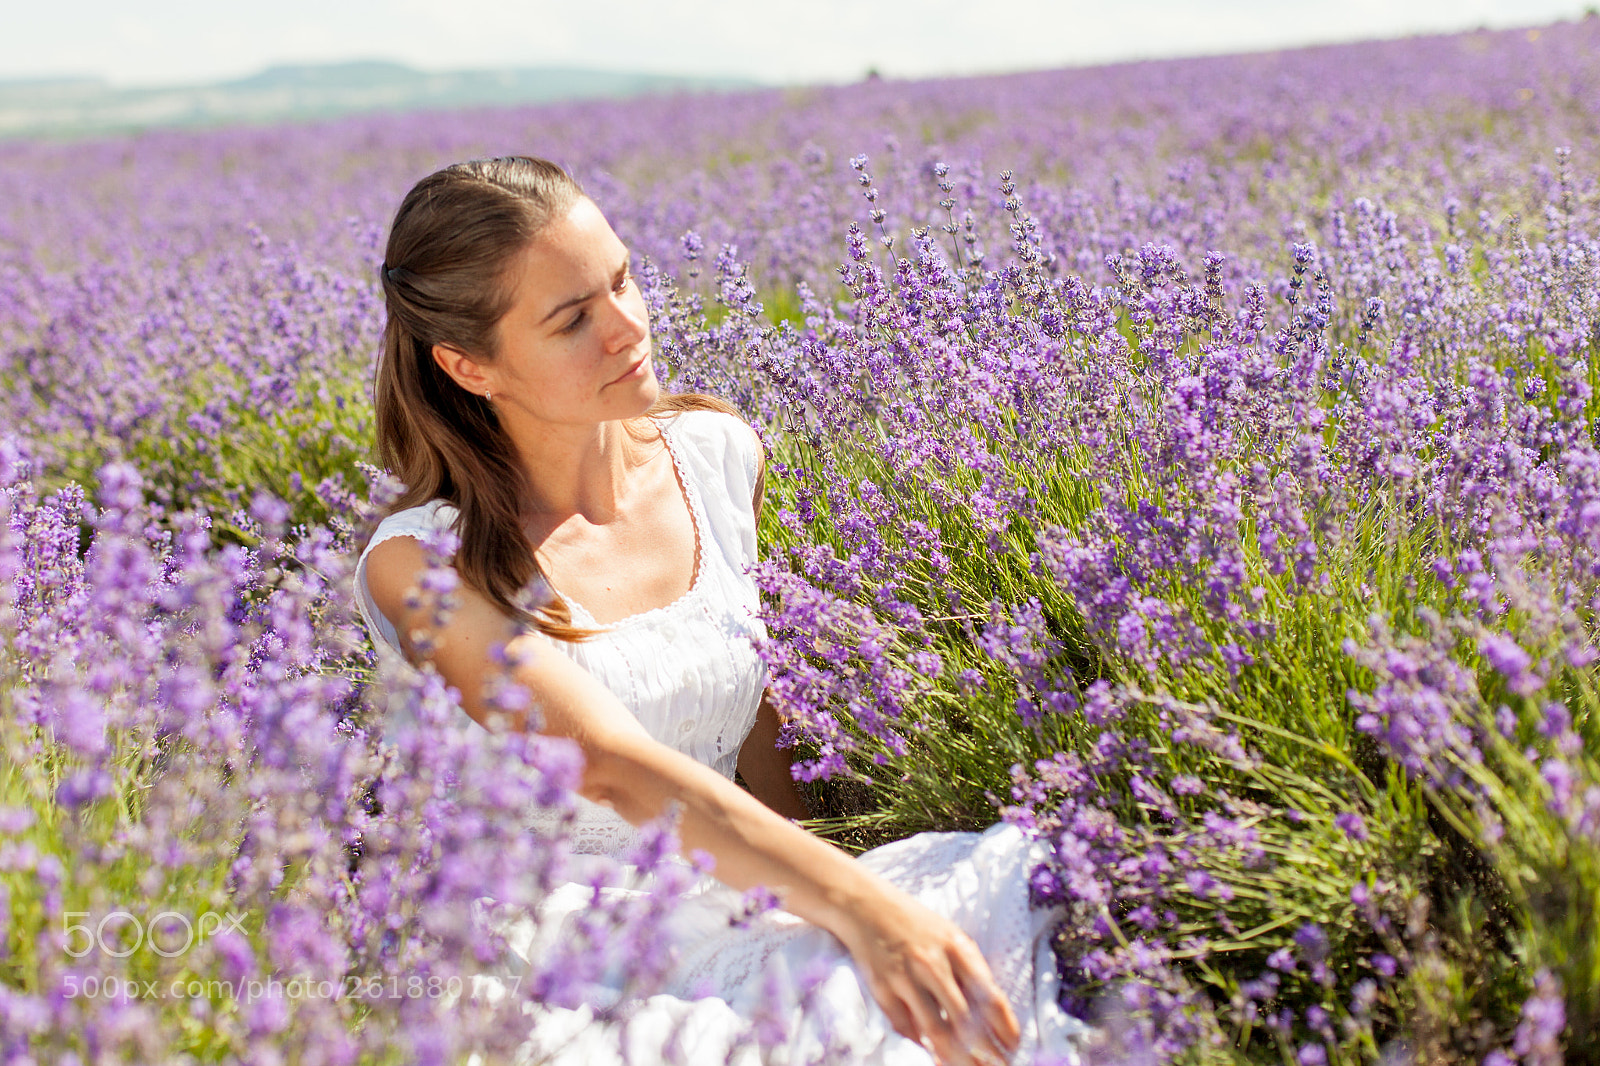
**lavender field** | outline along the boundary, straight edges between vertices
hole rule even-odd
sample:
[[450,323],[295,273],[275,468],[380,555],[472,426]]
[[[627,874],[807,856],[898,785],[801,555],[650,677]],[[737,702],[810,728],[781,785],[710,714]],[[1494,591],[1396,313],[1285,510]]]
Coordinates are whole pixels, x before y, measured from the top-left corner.
[[[665,885],[652,899],[596,906],[591,931],[495,997],[470,993],[499,948],[472,901],[534,906],[565,876],[567,846],[517,828],[525,805],[569,803],[579,768],[571,745],[532,735],[467,746],[442,726],[460,712],[435,677],[381,676],[351,605],[352,556],[397,486],[371,464],[371,378],[382,326],[376,271],[388,217],[417,177],[460,158],[528,151],[568,164],[634,251],[668,384],[731,399],[763,434],[772,456],[763,526],[771,678],[828,834],[848,847],[1011,819],[1049,843],[1033,892],[1062,915],[1056,948],[1069,1008],[1097,1024],[1091,1062],[1600,1063],[1600,17],[1542,28],[958,81],[893,83],[51,142],[0,141],[0,1062],[9,1063],[438,1063],[511,1061],[531,1023],[627,1026],[628,1002],[594,1004],[595,982],[620,966],[641,998],[664,968],[659,919],[684,876],[666,826],[634,858]],[[402,703],[419,723],[383,748],[377,723]],[[741,1052],[759,1057],[775,1037],[759,1018]]]

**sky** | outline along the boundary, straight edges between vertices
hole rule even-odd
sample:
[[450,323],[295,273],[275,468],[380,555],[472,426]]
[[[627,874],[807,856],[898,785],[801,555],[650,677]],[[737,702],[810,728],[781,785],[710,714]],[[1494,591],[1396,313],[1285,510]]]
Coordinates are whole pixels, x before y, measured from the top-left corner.
[[854,81],[873,68],[886,77],[923,77],[1052,68],[1130,59],[1231,52],[1475,28],[1538,25],[1579,16],[1595,0],[1189,0],[599,0],[280,0],[246,3],[224,0],[12,0],[0,39],[0,79],[96,75],[119,87],[189,84],[246,76],[276,64],[384,58],[427,70],[560,66],[620,71],[745,77],[776,85]]

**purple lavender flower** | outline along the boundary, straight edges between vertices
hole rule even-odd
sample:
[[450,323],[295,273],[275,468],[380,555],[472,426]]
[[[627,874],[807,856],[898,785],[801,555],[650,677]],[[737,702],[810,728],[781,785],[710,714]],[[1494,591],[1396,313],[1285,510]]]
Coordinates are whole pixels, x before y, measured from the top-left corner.
[[1301,1066],[1326,1066],[1328,1060],[1325,1046],[1320,1044],[1304,1044],[1296,1051],[1296,1062]]
[[1514,1034],[1513,1049],[1521,1062],[1549,1066],[1556,1066],[1565,1060],[1562,1039],[1567,1027],[1564,1001],[1559,980],[1547,970],[1541,970],[1535,977],[1535,990],[1522,1007],[1522,1019]]
[[1353,841],[1364,841],[1368,839],[1369,835],[1363,819],[1355,811],[1345,811],[1335,817],[1335,825]]

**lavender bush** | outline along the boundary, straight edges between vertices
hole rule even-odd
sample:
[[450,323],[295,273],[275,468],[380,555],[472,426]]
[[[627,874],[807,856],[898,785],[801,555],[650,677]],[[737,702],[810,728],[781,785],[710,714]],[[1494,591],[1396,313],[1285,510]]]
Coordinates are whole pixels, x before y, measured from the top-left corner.
[[[594,910],[594,954],[506,972],[494,925],[472,921],[484,896],[500,908],[534,908],[564,873],[566,847],[519,829],[527,804],[570,805],[580,761],[571,743],[528,736],[474,744],[446,724],[460,709],[435,676],[386,676],[386,699],[403,701],[412,718],[380,751],[367,741],[375,704],[347,603],[348,547],[320,526],[291,542],[282,538],[283,503],[264,495],[235,525],[258,546],[216,549],[213,530],[187,512],[170,524],[153,523],[136,470],[115,464],[100,471],[101,507],[89,507],[76,486],[42,500],[25,477],[29,464],[7,445],[0,566],[12,594],[5,604],[4,842],[0,847],[6,920],[4,1010],[7,1061],[449,1062],[465,1051],[508,1057],[527,1035],[519,1003],[573,1008],[588,1000],[587,984],[625,958],[624,977],[649,992],[664,962],[652,912],[621,904]],[[671,907],[675,874],[662,865],[669,836],[648,836],[639,869],[664,873],[658,907]]]
[[[488,755],[435,741],[456,709],[435,682],[380,678],[349,612],[348,556],[386,496],[366,458],[379,309],[371,275],[387,214],[418,175],[469,155],[529,150],[568,162],[636,251],[661,356],[676,385],[727,395],[754,419],[772,453],[764,528],[772,681],[832,834],[851,845],[1011,818],[1051,844],[1033,893],[1062,912],[1057,948],[1071,1009],[1097,1018],[1107,1060],[1560,1062],[1600,1057],[1600,740],[1595,725],[1600,512],[1594,361],[1600,338],[1600,19],[1551,28],[998,78],[437,116],[370,117],[306,126],[0,145],[0,367],[7,539],[0,546],[5,732],[3,1043],[9,1056],[385,1061],[510,1054],[526,1016],[464,991],[499,947],[467,918],[478,895],[532,907],[564,867],[563,845],[511,829],[526,802],[562,803],[577,773],[569,748],[531,739]],[[72,955],[63,914],[250,914],[184,954]],[[629,957],[642,994],[660,963],[639,914],[612,913],[592,953],[521,981],[514,996],[555,1010],[583,999],[582,976]],[[402,992],[346,997],[100,997],[108,982],[295,978]],[[376,745],[385,708],[414,707],[421,732]],[[485,756],[504,768],[486,795],[457,792]]]

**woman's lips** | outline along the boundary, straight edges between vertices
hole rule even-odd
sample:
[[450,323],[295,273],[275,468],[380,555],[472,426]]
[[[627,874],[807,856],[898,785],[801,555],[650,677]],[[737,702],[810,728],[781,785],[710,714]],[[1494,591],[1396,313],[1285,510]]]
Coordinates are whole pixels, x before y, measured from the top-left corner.
[[650,355],[646,354],[643,358],[633,365],[621,375],[608,384],[616,384],[623,383],[636,377],[641,376],[645,367],[650,363]]

